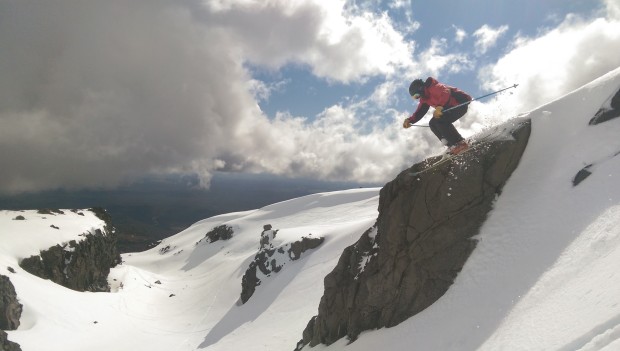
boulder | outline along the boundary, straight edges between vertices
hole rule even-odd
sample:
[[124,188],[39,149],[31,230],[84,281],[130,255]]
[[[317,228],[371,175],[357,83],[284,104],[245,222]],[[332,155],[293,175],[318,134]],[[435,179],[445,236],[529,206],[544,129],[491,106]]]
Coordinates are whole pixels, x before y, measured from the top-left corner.
[[242,289],[240,297],[241,303],[245,304],[255,292],[257,286],[261,285],[261,278],[269,277],[273,273],[278,273],[285,266],[287,262],[298,260],[304,252],[315,248],[321,245],[324,241],[324,237],[312,237],[312,234],[303,237],[299,240],[288,244],[281,245],[277,248],[272,244],[277,234],[278,230],[272,230],[272,225],[265,225],[263,231],[260,236],[260,246],[258,251],[253,260],[249,265],[242,278]]
[[605,102],[605,105],[600,108],[592,119],[590,120],[589,125],[596,125],[610,120],[615,118],[620,117],[620,89],[616,93]]
[[375,226],[366,231],[356,243],[344,250],[335,268],[324,279],[324,294],[320,302],[317,315],[310,320],[297,347],[301,349],[304,345],[331,344],[344,336],[353,342],[362,331],[394,326],[425,309],[439,299],[449,288],[476,246],[475,236],[484,222],[502,188],[519,162],[530,135],[531,125],[530,120],[520,120],[503,126],[499,137],[490,135],[478,141],[480,145],[431,171],[415,176],[410,174],[425,167],[424,161],[404,171],[380,190],[379,213]]
[[111,225],[111,220],[108,214],[100,209],[91,209],[97,216],[106,222],[104,230],[96,229],[95,231],[83,234],[84,239],[78,242],[73,240],[68,243],[59,244],[48,249],[41,251],[39,255],[29,257],[22,260],[19,265],[28,272],[44,279],[49,279],[58,284],[77,291],[89,291],[94,292],[109,291],[107,279],[110,269],[121,262],[117,246],[117,237]]
[[8,340],[7,335],[4,331],[0,330],[0,351],[20,351],[22,350],[19,344],[12,342]]
[[20,324],[19,318],[20,319],[22,311],[22,305],[18,302],[14,286],[13,285],[8,277],[0,274],[0,330],[16,330]]

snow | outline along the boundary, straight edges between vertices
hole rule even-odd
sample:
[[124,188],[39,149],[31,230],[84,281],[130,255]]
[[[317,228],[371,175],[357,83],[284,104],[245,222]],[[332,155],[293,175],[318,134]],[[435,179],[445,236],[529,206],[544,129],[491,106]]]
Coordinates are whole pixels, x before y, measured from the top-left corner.
[[[40,215],[24,211],[25,222],[12,220],[21,213],[0,211],[0,274],[10,276],[24,309],[19,330],[8,331],[9,339],[19,343],[25,351],[32,350],[293,350],[311,316],[315,315],[323,292],[323,279],[335,266],[343,249],[357,241],[376,222],[379,188],[316,194],[275,204],[260,209],[217,216],[200,221],[148,251],[123,255],[123,264],[113,269],[109,278],[112,293],[79,293],[30,275],[17,266],[17,261],[55,244],[81,239],[80,234],[102,226],[102,222],[91,214]],[[523,157],[477,236],[479,243],[449,291],[432,306],[395,327],[363,332],[353,344],[343,339],[330,346],[320,345],[311,350],[500,350],[620,350],[620,274],[616,273],[620,256],[620,183],[620,118],[589,127],[589,120],[620,87],[620,68],[574,92],[520,116],[532,119],[532,136]],[[276,247],[285,246],[305,236],[326,238],[322,245],[304,253],[298,261],[288,261],[280,272],[261,277],[261,283],[247,303],[240,305],[241,278],[259,248],[260,235],[268,223],[277,234],[271,242]],[[229,225],[235,232],[230,240],[207,243],[204,235],[218,225]],[[575,187],[572,181],[578,171],[589,164],[592,174]],[[17,271],[10,274],[8,265]]]
[[[84,210],[73,212],[69,210],[59,210],[64,214],[53,212],[49,214],[40,214],[37,210],[15,211],[0,210],[0,260],[13,256],[25,258],[34,255],[38,255],[40,250],[44,250],[59,243],[67,243],[72,240],[79,241],[83,240],[83,235],[105,227],[105,222],[97,217],[92,211]],[[23,217],[23,220],[15,220],[19,216]]]

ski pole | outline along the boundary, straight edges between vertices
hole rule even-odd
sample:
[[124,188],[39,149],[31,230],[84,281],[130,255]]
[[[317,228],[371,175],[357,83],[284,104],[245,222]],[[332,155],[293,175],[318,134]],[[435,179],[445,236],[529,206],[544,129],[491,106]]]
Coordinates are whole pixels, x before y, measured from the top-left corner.
[[485,95],[478,97],[466,102],[457,105],[441,111],[444,113],[457,108],[467,105],[473,102],[492,95],[497,94],[501,92],[512,88],[516,88],[519,84],[514,84],[514,85]]

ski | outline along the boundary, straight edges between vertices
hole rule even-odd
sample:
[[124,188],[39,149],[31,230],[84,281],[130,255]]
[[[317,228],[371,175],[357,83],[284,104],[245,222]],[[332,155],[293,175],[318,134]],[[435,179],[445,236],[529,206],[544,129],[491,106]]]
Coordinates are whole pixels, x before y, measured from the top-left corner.
[[477,144],[472,145],[467,149],[456,155],[446,154],[443,155],[441,159],[434,163],[418,171],[409,173],[410,176],[416,176],[425,173],[438,167],[439,166],[448,162],[455,158],[465,154],[481,145],[481,144],[477,143]]

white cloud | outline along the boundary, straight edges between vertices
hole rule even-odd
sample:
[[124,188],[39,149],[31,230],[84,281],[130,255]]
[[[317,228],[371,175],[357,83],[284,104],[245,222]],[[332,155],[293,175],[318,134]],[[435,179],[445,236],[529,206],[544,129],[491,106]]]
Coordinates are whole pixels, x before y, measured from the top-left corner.
[[447,53],[447,40],[444,38],[439,39],[433,38],[430,47],[419,55],[419,65],[424,68],[422,70],[430,75],[436,76],[445,71],[455,73],[471,69],[473,64],[466,54],[458,53]]
[[516,39],[512,50],[499,59],[497,63],[481,71],[480,79],[488,89],[496,89],[516,83],[521,84],[513,95],[502,97],[502,103],[508,112],[524,112],[563,95],[620,66],[620,56],[615,53],[620,52],[620,21],[616,18],[599,18],[592,20],[585,20],[570,14],[559,26],[535,38],[521,37]]
[[[402,121],[408,113],[390,107],[402,97],[408,99],[403,82],[424,72],[433,75],[474,69],[474,63],[465,53],[449,52],[446,39],[433,39],[428,49],[413,56],[414,42],[407,41],[389,17],[347,5],[342,1],[310,1],[210,0],[205,7],[196,0],[173,3],[156,1],[134,2],[115,0],[96,2],[60,0],[32,3],[28,0],[0,3],[0,145],[0,191],[34,190],[61,187],[113,186],[151,172],[196,172],[207,183],[213,170],[254,171],[337,180],[384,181],[441,146],[427,128],[401,129]],[[505,116],[550,100],[595,78],[620,65],[620,27],[617,3],[607,0],[608,17],[586,22],[571,16],[558,27],[535,37],[517,37],[508,53],[479,74],[485,88],[494,89],[521,83],[514,95],[502,95],[498,105],[474,103],[458,127],[465,137],[485,124],[485,115]],[[258,102],[289,83],[286,78],[274,85],[253,80],[246,68],[247,63],[275,71],[287,64],[302,65],[317,75],[331,81],[358,82],[375,76],[384,77],[369,96],[356,96],[327,108],[314,120],[281,112],[271,120],[260,111]],[[502,27],[479,32],[478,36],[485,50],[506,30]]]
[[248,89],[248,77],[234,53],[218,35],[217,31],[197,23],[184,8],[166,5],[160,2],[129,2],[112,0],[103,2],[61,1],[31,2],[3,2],[0,6],[0,81],[0,169],[0,191],[19,191],[66,187],[111,186],[154,172],[184,171],[199,172],[207,182],[216,159],[230,140],[234,140],[234,132],[241,119],[260,112]]
[[[303,126],[303,119],[281,117],[271,122],[260,111],[258,103],[280,87],[252,80],[245,67],[246,61],[274,70],[288,63],[307,65],[316,75],[337,81],[359,81],[373,75],[389,75],[411,65],[412,44],[405,41],[386,15],[346,7],[344,1],[210,1],[206,3],[190,0],[174,3],[156,1],[128,2],[117,0],[94,2],[52,0],[42,3],[25,0],[0,4],[0,114],[0,191],[20,191],[67,187],[114,186],[152,172],[197,172],[207,184],[212,171],[219,168],[235,170],[260,169],[285,174],[295,174],[295,168],[307,172],[316,169],[299,160],[291,162],[298,154],[316,154],[319,160],[332,159],[353,149],[352,144],[341,146],[320,142],[322,134],[345,128],[348,114],[330,108],[321,120],[333,129],[320,125]],[[321,175],[354,174],[358,171],[333,170],[337,165],[324,163]],[[339,152],[327,158],[327,144]],[[298,145],[317,148],[307,150]],[[263,130],[251,129],[252,124]]]
[[620,20],[620,3],[616,0],[604,0],[604,2],[608,16],[611,19]]
[[249,89],[252,94],[257,101],[267,101],[270,97],[273,92],[280,92],[290,83],[290,79],[286,79],[278,81],[274,83],[267,83],[257,80],[253,79],[249,81]]
[[507,25],[502,26],[498,28],[493,28],[485,24],[473,33],[473,36],[477,38],[475,45],[476,49],[479,54],[483,54],[487,52],[488,49],[496,45],[497,41],[508,29]]
[[275,0],[267,2],[262,1],[226,2],[220,1],[217,5],[218,12],[208,17],[208,22],[221,27],[229,38],[229,43],[238,43],[238,48],[245,59],[255,64],[271,67],[277,69],[288,63],[299,63],[308,65],[316,76],[343,82],[359,81],[376,74],[389,75],[400,67],[411,65],[412,45],[406,42],[401,33],[397,31],[386,13],[375,13],[356,6],[347,6],[345,1],[340,0],[328,1],[299,1]]
[[405,167],[420,159],[431,150],[438,150],[438,143],[426,128],[402,129],[402,121],[406,116],[394,111],[390,114],[388,123],[372,123],[364,111],[367,106],[363,103],[346,106],[336,105],[328,108],[320,114],[319,118],[309,124],[305,124],[303,118],[294,118],[289,115],[280,115],[273,121],[258,119],[252,120],[243,139],[253,141],[239,145],[246,155],[244,171],[264,171],[291,176],[303,175],[323,179],[355,180],[365,182],[380,182],[397,174]]
[[455,26],[453,26],[453,28],[455,31],[455,41],[458,43],[462,43],[467,36],[467,32],[463,29]]
[[410,9],[411,7],[411,0],[391,0],[393,1],[389,2],[388,7],[392,8],[393,9]]

